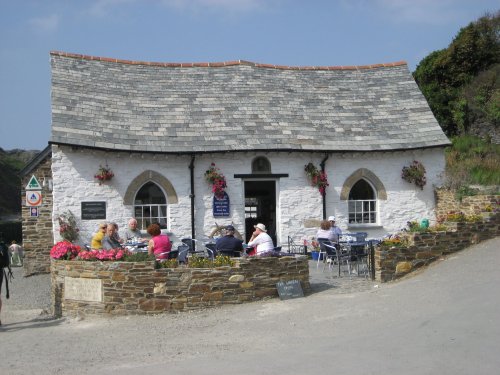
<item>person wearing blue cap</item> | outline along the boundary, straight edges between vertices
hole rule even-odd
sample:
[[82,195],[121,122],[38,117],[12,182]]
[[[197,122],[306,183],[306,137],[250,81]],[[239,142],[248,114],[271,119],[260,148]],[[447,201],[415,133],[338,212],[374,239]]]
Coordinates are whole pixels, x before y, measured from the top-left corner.
[[235,228],[231,225],[227,225],[225,228],[225,235],[217,240],[215,249],[217,255],[235,256],[239,256],[243,249],[242,245],[243,241],[234,237],[235,232]]

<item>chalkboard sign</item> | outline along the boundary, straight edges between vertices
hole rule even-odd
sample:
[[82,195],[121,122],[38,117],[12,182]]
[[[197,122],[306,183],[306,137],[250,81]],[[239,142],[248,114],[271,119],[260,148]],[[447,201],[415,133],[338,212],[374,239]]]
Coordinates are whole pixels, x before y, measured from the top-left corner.
[[303,291],[299,280],[291,280],[286,282],[280,281],[276,285],[280,299],[283,300],[295,298],[304,297]]
[[213,201],[213,216],[216,217],[226,217],[230,216],[230,204],[229,197],[226,192],[224,192],[224,196],[221,198],[217,198],[214,194]]
[[81,220],[106,220],[106,202],[102,201],[95,201],[93,202],[81,202]]

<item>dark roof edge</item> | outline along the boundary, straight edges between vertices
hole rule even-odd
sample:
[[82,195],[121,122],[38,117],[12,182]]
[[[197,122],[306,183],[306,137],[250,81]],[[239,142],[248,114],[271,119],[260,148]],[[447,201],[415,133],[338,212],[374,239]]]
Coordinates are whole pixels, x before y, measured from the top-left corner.
[[106,62],[117,63],[132,65],[142,65],[173,68],[202,67],[208,67],[217,68],[229,66],[242,65],[246,65],[261,68],[268,68],[286,70],[354,70],[371,69],[407,65],[407,61],[402,61],[385,63],[368,65],[344,66],[289,66],[268,64],[256,63],[243,60],[239,60],[223,62],[207,62],[173,63],[151,62],[126,60],[113,58],[92,56],[88,55],[70,53],[59,51],[51,51],[49,55],[71,58]]
[[443,148],[451,145],[451,142],[444,144],[421,147],[400,148],[394,149],[362,150],[320,150],[286,149],[273,149],[272,151],[268,149],[257,149],[235,150],[207,151],[185,151],[181,152],[157,151],[153,151],[143,150],[145,151],[104,148],[93,146],[78,145],[60,142],[49,141],[49,145],[58,145],[76,148],[79,149],[86,149],[99,150],[107,152],[133,153],[142,154],[152,154],[175,155],[187,155],[220,154],[233,153],[256,152],[285,152],[289,153],[294,152],[302,153],[339,154],[347,152],[373,153],[378,152],[395,152],[415,150],[422,149]]
[[24,177],[29,173],[31,172],[52,152],[51,144],[49,142],[48,146],[36,155],[25,165],[23,169],[18,172],[19,176]]

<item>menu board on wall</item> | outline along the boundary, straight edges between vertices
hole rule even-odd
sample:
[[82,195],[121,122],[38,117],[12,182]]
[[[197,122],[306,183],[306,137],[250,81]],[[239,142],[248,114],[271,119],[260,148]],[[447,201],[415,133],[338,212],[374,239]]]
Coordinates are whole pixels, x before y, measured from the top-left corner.
[[81,220],[106,220],[106,201],[93,201],[91,202],[81,202]]
[[217,198],[214,194],[213,201],[213,216],[216,217],[226,217],[230,216],[230,203],[228,194],[224,191],[224,196],[221,198]]

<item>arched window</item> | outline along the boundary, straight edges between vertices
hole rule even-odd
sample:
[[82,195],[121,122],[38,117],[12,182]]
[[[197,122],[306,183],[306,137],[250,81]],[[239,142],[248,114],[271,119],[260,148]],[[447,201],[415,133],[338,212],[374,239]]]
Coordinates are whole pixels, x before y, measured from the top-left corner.
[[268,159],[264,157],[260,156],[260,157],[255,158],[252,163],[252,173],[271,173],[271,165]]
[[352,187],[349,193],[348,202],[348,207],[349,223],[355,224],[372,223],[376,223],[377,215],[376,195],[373,186],[364,179],[359,179]]
[[137,220],[139,229],[145,229],[152,223],[158,223],[163,228],[167,228],[167,203],[165,195],[158,185],[153,182],[146,182],[138,191],[134,200],[134,215]]

